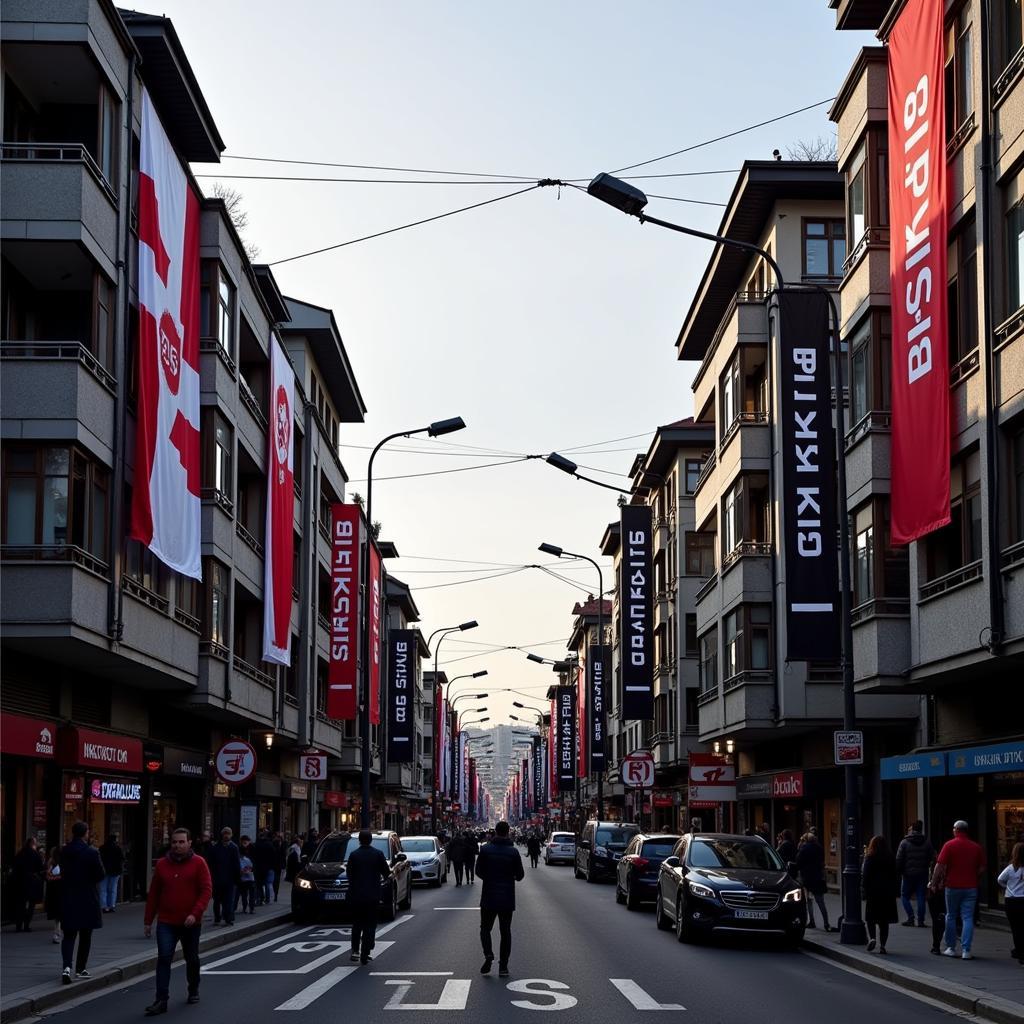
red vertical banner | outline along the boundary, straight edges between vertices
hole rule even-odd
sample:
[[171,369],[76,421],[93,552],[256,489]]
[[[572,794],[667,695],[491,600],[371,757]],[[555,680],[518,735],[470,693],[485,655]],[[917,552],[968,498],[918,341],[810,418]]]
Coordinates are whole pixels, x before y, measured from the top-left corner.
[[908,0],[890,35],[888,75],[889,139],[890,261],[892,324],[891,533],[894,544],[907,544],[950,522],[950,441],[947,312],[947,228],[944,87],[943,0]]
[[369,579],[368,594],[370,618],[370,653],[369,676],[370,680],[369,715],[371,724],[379,725],[380,719],[381,636],[382,580],[380,552],[371,540],[369,548]]
[[330,655],[328,669],[328,689],[326,699],[326,712],[329,719],[356,720],[358,711],[358,649],[359,619],[360,534],[361,508],[356,504],[334,503],[332,509]]

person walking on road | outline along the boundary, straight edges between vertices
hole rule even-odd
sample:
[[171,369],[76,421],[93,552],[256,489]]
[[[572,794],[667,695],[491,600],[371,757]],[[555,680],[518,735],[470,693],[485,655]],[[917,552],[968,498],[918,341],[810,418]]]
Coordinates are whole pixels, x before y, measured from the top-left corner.
[[533,868],[537,868],[541,850],[540,838],[536,832],[532,832],[527,839],[527,850]]
[[477,859],[476,873],[482,880],[480,934],[484,957],[481,974],[489,974],[494,958],[491,934],[496,917],[499,924],[499,977],[508,977],[512,940],[511,927],[515,906],[515,884],[526,877],[520,853],[509,837],[509,823],[500,820],[496,825],[494,839],[483,846]]
[[43,896],[43,873],[45,869],[44,861],[38,849],[38,842],[34,836],[29,836],[18,853],[13,858],[8,890],[17,932],[30,931],[30,925],[35,906]]
[[885,954],[890,925],[898,921],[896,902],[898,891],[898,879],[895,860],[887,842],[882,835],[874,835],[869,843],[861,869],[862,889],[865,902],[865,920],[869,937],[866,951],[871,952],[876,948],[876,926],[878,936],[877,945],[880,953]]
[[[72,839],[60,852],[61,881],[61,927],[63,934],[61,948],[63,968],[61,981],[66,985],[72,982],[72,956],[75,954],[75,977],[86,979],[90,977],[87,967],[93,930],[103,927],[98,888],[105,876],[98,850],[88,844],[89,828],[85,822],[79,821],[72,826]],[[79,946],[75,953],[76,940]]]
[[916,899],[916,924],[920,927],[924,926],[924,917],[928,871],[935,858],[935,850],[923,831],[923,821],[917,820],[911,826],[905,838],[900,842],[896,856],[897,871],[901,879],[901,897],[905,918],[903,926],[915,926],[914,904],[910,900]]
[[958,918],[962,919],[961,958],[965,960],[974,959],[971,952],[979,879],[986,867],[985,855],[981,846],[969,838],[969,827],[967,821],[959,820],[954,823],[954,836],[944,844],[937,858],[937,863],[943,871],[942,879],[945,885],[946,905],[945,948],[941,954],[950,957],[956,957],[956,927]]
[[100,895],[101,909],[103,913],[110,913],[115,912],[116,908],[119,884],[124,869],[125,857],[124,850],[118,843],[119,836],[115,833],[109,834],[106,841],[99,849],[99,854],[105,873],[105,877],[101,886]]
[[816,928],[814,906],[816,902],[821,912],[825,932],[831,931],[825,898],[826,888],[824,851],[815,834],[808,832],[803,837],[796,856],[796,862],[801,883],[814,900],[807,903],[808,919],[807,928]]
[[480,851],[480,845],[475,833],[468,831],[465,836],[465,866],[467,883],[473,885],[475,876],[475,864]]
[[1011,861],[998,876],[997,883],[1006,890],[1004,908],[1011,931],[1013,946],[1011,956],[1016,958],[1020,964],[1024,964],[1024,842],[1019,842],[1014,845],[1011,856]]
[[346,871],[349,883],[347,899],[352,918],[350,959],[366,965],[372,958],[382,881],[388,878],[391,872],[387,859],[383,853],[372,845],[372,831],[365,829],[359,832],[359,846],[348,858]]
[[465,866],[466,848],[465,842],[461,833],[456,833],[453,837],[448,846],[448,855],[449,861],[453,866],[455,872],[456,882],[456,887],[461,886],[464,875]]
[[170,850],[155,866],[144,912],[144,933],[147,939],[151,936],[153,921],[157,922],[157,942],[156,997],[154,1003],[144,1009],[146,1017],[167,1013],[171,968],[176,947],[180,942],[186,967],[187,1003],[199,1003],[200,966],[199,947],[202,918],[212,895],[212,881],[206,861],[191,850],[189,831],[178,827],[171,835]]
[[214,923],[218,925],[223,917],[225,925],[234,925],[235,890],[241,879],[241,866],[239,849],[232,840],[233,833],[231,827],[223,827],[220,842],[211,846],[207,859],[212,881]]

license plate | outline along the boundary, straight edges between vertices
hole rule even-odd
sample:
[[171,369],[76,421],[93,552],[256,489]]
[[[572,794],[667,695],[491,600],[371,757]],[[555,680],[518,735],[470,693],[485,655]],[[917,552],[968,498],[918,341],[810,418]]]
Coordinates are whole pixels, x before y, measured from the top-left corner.
[[769,920],[769,912],[761,910],[734,910],[734,918],[763,921]]
[[324,893],[324,900],[344,900],[346,897],[346,893]]

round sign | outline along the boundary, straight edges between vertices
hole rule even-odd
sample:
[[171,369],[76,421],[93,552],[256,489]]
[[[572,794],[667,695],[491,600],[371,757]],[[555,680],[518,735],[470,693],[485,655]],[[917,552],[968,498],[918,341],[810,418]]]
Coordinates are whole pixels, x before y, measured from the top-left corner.
[[217,774],[221,780],[232,785],[242,784],[252,777],[256,769],[256,754],[254,749],[248,742],[238,739],[233,739],[224,743],[218,751],[215,757],[215,766]]
[[646,751],[641,751],[628,755],[623,759],[621,772],[623,783],[627,786],[635,788],[649,788],[653,786],[655,775],[655,763],[652,754]]

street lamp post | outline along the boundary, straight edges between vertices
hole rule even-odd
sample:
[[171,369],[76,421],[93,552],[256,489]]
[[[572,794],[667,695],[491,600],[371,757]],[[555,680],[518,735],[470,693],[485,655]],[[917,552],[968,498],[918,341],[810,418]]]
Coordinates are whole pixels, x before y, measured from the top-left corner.
[[372,598],[369,588],[369,552],[373,539],[372,500],[373,466],[376,455],[385,444],[394,439],[425,433],[432,437],[439,436],[463,429],[466,424],[460,416],[434,422],[425,427],[392,433],[381,440],[372,450],[368,463],[366,505],[366,543],[361,550],[361,578],[365,587],[363,604],[361,685],[362,699],[359,711],[359,722],[361,734],[361,787],[362,793],[361,828],[370,828],[370,735],[371,621],[372,617],[370,605]]
[[[845,459],[845,414],[838,343],[840,326],[839,312],[833,294],[821,284],[809,284],[803,287],[822,292],[828,301],[836,342],[836,359],[832,361],[830,352],[826,352],[826,358],[833,362],[833,382],[836,398],[836,452],[840,547],[841,658],[843,669],[843,729],[849,731],[856,728],[856,712],[853,676],[850,574],[850,546]],[[842,899],[843,911],[840,939],[843,944],[863,944],[867,939],[860,906],[860,866],[861,826],[857,792],[857,766],[845,765],[844,770],[844,843]],[[643,213],[648,200],[643,191],[604,172],[595,177],[586,189],[589,194],[644,223],[648,222],[672,230],[758,255],[770,265],[776,276],[778,290],[783,293],[786,287],[779,265],[768,252],[755,245],[655,218]],[[802,290],[800,285],[791,290]]]

